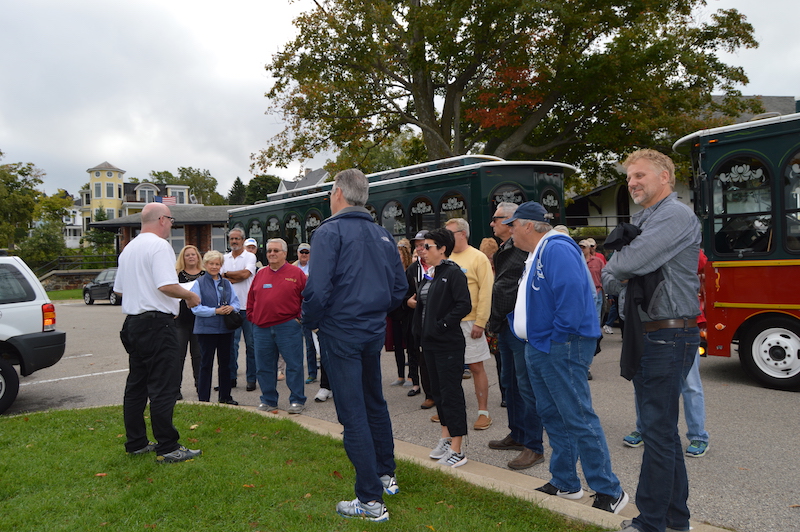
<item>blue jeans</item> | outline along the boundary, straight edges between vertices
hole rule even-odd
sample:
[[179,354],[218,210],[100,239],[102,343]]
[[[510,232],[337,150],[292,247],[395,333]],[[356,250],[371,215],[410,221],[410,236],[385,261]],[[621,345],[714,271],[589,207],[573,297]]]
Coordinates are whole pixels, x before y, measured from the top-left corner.
[[352,343],[343,341],[320,331],[318,335],[320,347],[321,364],[328,376],[339,421],[344,427],[343,442],[346,452],[356,471],[355,493],[360,502],[383,501],[383,487],[379,477],[383,475],[394,475],[395,467],[392,427],[386,402],[383,396],[380,357],[383,341],[382,337],[363,343]]
[[561,491],[574,492],[581,490],[581,483],[577,473],[576,465],[579,457],[588,486],[597,493],[618,497],[623,493],[620,482],[612,470],[606,439],[598,417],[593,409],[588,379],[588,372],[595,353],[597,339],[570,335],[566,343],[551,343],[551,353],[540,351],[526,342],[525,354],[529,375],[536,397],[536,406],[547,434],[552,451],[550,462],[551,484]]
[[255,326],[247,319],[247,314],[245,310],[238,311],[244,319],[242,327],[233,331],[231,354],[230,371],[232,380],[237,378],[238,368],[238,359],[240,336],[244,335],[246,347],[246,379],[248,383],[256,382],[256,374],[255,351],[253,336],[253,330]]
[[253,326],[253,338],[255,342],[256,378],[262,393],[260,400],[263,404],[277,407],[279,395],[277,389],[278,357],[282,355],[286,364],[286,383],[290,391],[289,402],[294,403],[305,404],[303,368],[303,338],[300,324],[294,318],[282,323],[266,327]]
[[507,323],[504,323],[498,334],[498,346],[501,361],[501,380],[506,390],[507,411],[510,435],[515,441],[538,453],[543,454],[543,431],[542,422],[536,409],[536,398],[533,392],[525,361],[525,342],[515,337]]
[[302,330],[305,342],[305,348],[307,367],[307,372],[309,377],[316,378],[318,374],[317,361],[317,353],[314,344],[311,329],[304,326],[303,325]]
[[[686,436],[689,441],[699,440],[708,443],[709,439],[709,435],[705,428],[705,420],[706,416],[704,402],[704,393],[699,370],[699,350],[695,356],[694,362],[689,373],[683,381],[681,389],[681,394],[683,399],[684,411],[684,415],[687,426],[687,431]],[[642,433],[640,418],[637,404],[636,410],[637,414],[636,430]]]
[[688,481],[680,437],[678,433],[679,399],[683,382],[692,366],[699,346],[699,331],[697,327],[685,329],[664,329],[644,334],[644,348],[639,369],[633,378],[636,402],[641,415],[642,435],[645,445],[636,498],[636,504],[641,514],[632,520],[635,527],[645,532],[663,531],[667,527],[679,530],[688,530],[690,513],[687,505],[688,491]]

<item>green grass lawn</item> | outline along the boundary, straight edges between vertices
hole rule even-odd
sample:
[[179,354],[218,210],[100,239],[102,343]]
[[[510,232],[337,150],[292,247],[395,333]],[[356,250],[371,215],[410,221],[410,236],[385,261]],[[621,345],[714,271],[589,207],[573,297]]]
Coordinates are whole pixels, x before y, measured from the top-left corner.
[[178,404],[174,417],[184,445],[204,450],[197,460],[175,464],[156,464],[155,455],[135,456],[125,454],[121,406],[39,413],[0,418],[0,529],[12,531],[138,531],[152,529],[166,531],[423,531],[601,531],[599,527],[572,521],[522,500],[471,485],[448,474],[400,460],[396,471],[401,492],[385,498],[390,515],[389,522],[377,523],[342,518],[334,512],[337,501],[353,498],[354,471],[339,440],[315,434],[288,420],[265,417],[256,413],[216,406]]
[[48,291],[47,294],[51,301],[67,300],[76,299],[83,299],[82,289],[78,288],[80,289],[64,290]]

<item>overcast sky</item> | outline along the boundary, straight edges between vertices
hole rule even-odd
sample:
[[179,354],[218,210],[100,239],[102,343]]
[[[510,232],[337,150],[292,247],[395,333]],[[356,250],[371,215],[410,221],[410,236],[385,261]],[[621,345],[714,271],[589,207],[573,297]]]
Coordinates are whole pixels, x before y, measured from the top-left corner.
[[[269,104],[263,96],[271,84],[263,66],[296,33],[291,19],[314,4],[309,0],[228,0],[220,3],[203,0],[137,0],[126,2],[103,0],[0,0],[0,151],[6,153],[2,163],[31,162],[46,172],[44,190],[50,194],[63,187],[73,194],[88,181],[87,169],[106,161],[127,171],[126,177],[146,178],[151,170],[176,172],[180,165],[209,170],[219,183],[218,191],[225,196],[237,175],[246,183],[251,179],[249,156],[283,128],[279,118],[263,114]],[[744,66],[751,80],[743,93],[800,97],[800,40],[796,39],[795,0],[709,0],[705,16],[718,9],[734,7],[743,12],[754,26],[761,48],[724,57],[727,63]],[[287,179],[301,172],[300,162],[287,169],[272,169],[272,173]],[[327,157],[320,156],[304,165],[318,169]]]

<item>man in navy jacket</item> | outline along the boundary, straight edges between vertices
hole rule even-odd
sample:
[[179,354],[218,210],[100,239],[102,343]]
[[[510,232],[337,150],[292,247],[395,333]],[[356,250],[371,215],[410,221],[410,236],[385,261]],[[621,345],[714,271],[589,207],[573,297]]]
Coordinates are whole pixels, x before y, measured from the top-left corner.
[[361,170],[349,169],[337,174],[331,193],[331,215],[313,232],[314,255],[310,262],[308,280],[303,295],[302,321],[305,326],[317,331],[322,365],[328,375],[340,423],[344,426],[344,447],[356,470],[355,500],[338,502],[337,511],[340,515],[378,521],[388,520],[388,512],[383,502],[383,493],[392,494],[399,492],[396,480],[392,428],[387,406],[382,393],[380,355],[384,340],[386,313],[400,305],[408,286],[394,239],[388,231],[375,223],[370,213],[364,206],[368,197],[368,182]]

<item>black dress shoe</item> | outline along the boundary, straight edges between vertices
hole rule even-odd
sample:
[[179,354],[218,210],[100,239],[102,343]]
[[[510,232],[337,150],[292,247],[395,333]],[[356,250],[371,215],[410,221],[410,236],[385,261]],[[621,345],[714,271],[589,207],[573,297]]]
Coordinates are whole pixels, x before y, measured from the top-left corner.
[[254,382],[248,382],[246,386],[246,391],[254,391],[256,388],[256,383]]
[[237,379],[232,379],[231,382],[231,388],[236,388],[237,386]]
[[421,389],[417,388],[417,389],[412,388],[408,393],[407,395],[410,397],[412,397],[420,394],[421,393]]
[[239,403],[232,398],[225,400],[221,400],[218,402],[222,404],[235,405],[239,405]]

